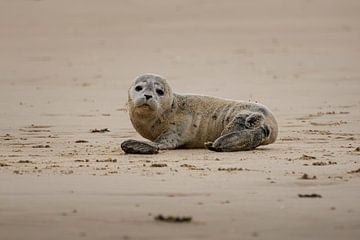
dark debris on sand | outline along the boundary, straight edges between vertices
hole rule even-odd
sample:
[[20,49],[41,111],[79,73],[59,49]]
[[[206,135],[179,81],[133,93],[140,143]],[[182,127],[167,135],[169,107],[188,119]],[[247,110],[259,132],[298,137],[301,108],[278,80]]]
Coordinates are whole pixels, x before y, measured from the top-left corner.
[[300,178],[300,179],[307,180],[313,180],[317,178],[314,174],[312,177],[305,173],[306,174],[303,174]]
[[179,166],[182,167],[186,168],[190,170],[206,170],[204,168],[198,167],[194,165],[188,164],[183,164]]
[[234,167],[224,168],[220,168],[222,167],[218,168],[218,171],[228,171],[226,172],[239,171],[247,170],[249,169],[239,168]]
[[311,194],[298,194],[298,197],[301,198],[321,198],[323,197],[319,194],[313,193]]
[[117,162],[117,159],[113,158],[115,159],[109,158],[108,159],[102,160],[96,160],[96,162],[113,162],[113,163]]
[[151,167],[167,167],[167,164],[163,163],[154,163],[149,166]]
[[309,160],[316,159],[316,157],[304,154],[298,159],[301,160]]
[[313,162],[312,165],[315,166],[319,166],[334,165],[338,163],[334,161],[332,161],[324,162],[320,161],[318,162]]
[[107,128],[102,128],[104,129],[93,129],[92,128],[91,133],[102,133],[109,132],[111,131]]
[[32,161],[28,160],[19,160],[18,163],[23,163],[21,164],[28,163],[34,163]]
[[167,222],[172,223],[187,223],[192,221],[192,217],[188,216],[181,216],[183,217],[175,216],[168,216],[166,217],[161,214],[160,214],[153,218],[157,221]]
[[349,174],[360,173],[360,167],[359,169],[353,170],[348,172]]
[[36,146],[32,146],[32,148],[50,148],[50,145],[34,145]]

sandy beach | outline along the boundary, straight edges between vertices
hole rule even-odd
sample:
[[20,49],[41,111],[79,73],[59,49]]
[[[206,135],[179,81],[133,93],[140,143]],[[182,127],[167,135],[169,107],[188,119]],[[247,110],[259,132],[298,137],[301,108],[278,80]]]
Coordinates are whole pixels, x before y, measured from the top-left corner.
[[[185,0],[163,1],[27,0],[1,0],[0,8],[0,240],[37,239],[315,239],[360,239],[360,3],[354,0],[338,1],[312,0],[290,1],[281,0],[261,1],[220,1]],[[261,102],[272,110],[279,123],[279,136],[275,143],[252,151],[225,153],[212,152],[204,149],[163,151],[156,155],[125,155],[119,146],[126,139],[143,139],[132,127],[127,110],[127,90],[136,76],[148,72],[160,74],[167,78],[175,92],[208,95],[232,99]],[[166,216],[192,217],[190,222],[176,223],[155,220],[159,214]]]

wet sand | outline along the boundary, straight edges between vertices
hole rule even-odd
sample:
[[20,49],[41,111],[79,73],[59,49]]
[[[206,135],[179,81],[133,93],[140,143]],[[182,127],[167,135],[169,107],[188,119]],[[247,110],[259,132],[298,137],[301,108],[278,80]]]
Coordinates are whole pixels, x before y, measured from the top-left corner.
[[[360,235],[359,189],[360,179],[360,15],[360,4],[356,1],[263,1],[242,2],[231,1],[221,4],[214,1],[104,1],[13,1],[0,2],[0,239],[289,239],[358,239]],[[201,94],[241,100],[258,101],[268,106],[277,117],[280,130],[277,142],[248,152],[216,153],[201,149],[164,151],[157,155],[124,155],[119,144],[128,138],[141,139],[132,127],[126,110],[127,90],[135,76],[147,72],[157,73],[167,77],[175,92]],[[171,223],[154,220],[160,214],[167,216],[190,216],[192,221],[184,223]],[[92,133],[94,129],[107,131]]]

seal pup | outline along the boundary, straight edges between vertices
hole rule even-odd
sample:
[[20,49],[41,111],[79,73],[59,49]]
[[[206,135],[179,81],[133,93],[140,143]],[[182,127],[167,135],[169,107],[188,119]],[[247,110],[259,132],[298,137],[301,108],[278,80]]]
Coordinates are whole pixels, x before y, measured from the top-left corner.
[[122,143],[121,147],[125,153],[144,154],[151,154],[156,153],[161,149],[192,148],[206,148],[210,150],[222,152],[235,151],[250,150],[262,145],[273,143],[277,139],[278,129],[277,123],[273,115],[268,108],[263,105],[256,103],[241,101],[235,101],[207,96],[195,95],[182,95],[173,93],[171,88],[165,79],[159,75],[149,74],[138,76],[129,89],[128,94],[128,103],[130,119],[134,127],[139,134],[150,141],[127,140]]

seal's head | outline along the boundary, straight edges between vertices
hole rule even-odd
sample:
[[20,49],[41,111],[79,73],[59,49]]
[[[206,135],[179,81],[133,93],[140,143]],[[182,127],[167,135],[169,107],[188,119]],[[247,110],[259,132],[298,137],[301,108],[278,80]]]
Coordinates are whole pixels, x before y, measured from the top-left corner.
[[170,109],[173,101],[173,95],[172,91],[170,87],[164,78],[160,76],[152,74],[146,74],[140,76],[136,78],[134,82],[128,91],[130,111],[144,116],[151,115],[159,115],[168,109]]

